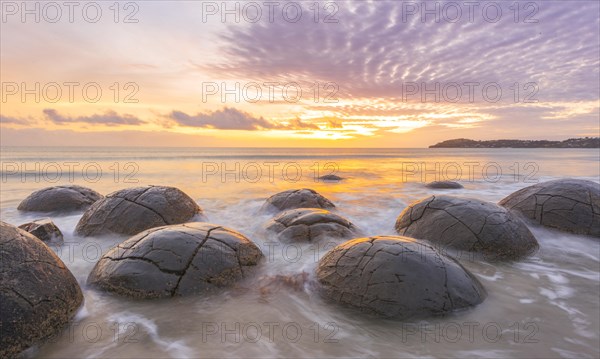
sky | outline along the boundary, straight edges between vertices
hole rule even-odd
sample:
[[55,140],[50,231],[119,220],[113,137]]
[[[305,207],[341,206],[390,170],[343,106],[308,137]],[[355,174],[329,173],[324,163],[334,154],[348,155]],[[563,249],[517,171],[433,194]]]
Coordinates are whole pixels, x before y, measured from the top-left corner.
[[447,139],[560,139],[600,135],[600,1],[336,1],[168,1],[25,2],[1,0],[0,63],[1,80],[0,137],[2,146],[130,146],[289,147],[425,147]]

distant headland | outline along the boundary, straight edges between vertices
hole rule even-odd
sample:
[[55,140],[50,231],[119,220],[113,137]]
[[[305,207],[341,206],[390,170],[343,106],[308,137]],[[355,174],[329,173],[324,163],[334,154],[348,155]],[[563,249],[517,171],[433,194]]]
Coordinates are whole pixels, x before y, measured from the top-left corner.
[[447,140],[428,147],[431,148],[600,148],[600,137],[586,137],[584,138],[573,138],[562,141],[538,140],[513,140],[509,139],[480,141],[462,138]]

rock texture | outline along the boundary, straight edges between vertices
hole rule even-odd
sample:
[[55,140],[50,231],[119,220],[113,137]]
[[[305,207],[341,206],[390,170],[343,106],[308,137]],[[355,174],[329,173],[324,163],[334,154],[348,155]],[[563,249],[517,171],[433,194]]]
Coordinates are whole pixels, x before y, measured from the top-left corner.
[[262,208],[262,211],[273,212],[277,212],[290,209],[303,208],[322,208],[326,209],[336,207],[333,203],[312,189],[300,189],[298,190],[290,190],[278,193],[268,198]]
[[600,237],[600,184],[591,181],[572,179],[560,179],[541,183],[527,187],[513,193],[500,201],[499,204],[511,210],[517,211],[529,218],[545,226],[572,233]]
[[488,260],[511,260],[530,255],[538,249],[538,244],[535,238],[524,223],[519,218],[502,207],[495,204],[481,201],[476,199],[462,198],[442,195],[429,197],[413,203],[402,212],[398,218],[395,227],[399,234],[415,238],[424,239],[441,248],[451,248],[462,251],[480,253]]
[[65,185],[61,186],[48,187],[34,192],[24,199],[18,206],[18,210],[26,211],[49,212],[62,212],[85,210],[95,202],[103,198],[103,196],[89,188],[76,185]]
[[62,261],[41,241],[32,235],[7,223],[0,222],[0,358],[14,357],[27,348],[58,333],[70,320],[84,300],[78,283]]
[[195,222],[150,229],[130,238],[108,252],[103,256],[93,269],[88,278],[88,284],[116,294],[138,298],[155,298],[202,293],[215,288],[230,286],[246,275],[249,270],[257,264],[262,256],[260,249],[251,241],[239,233],[214,224]]
[[258,279],[258,286],[261,296],[265,296],[283,289],[289,289],[297,292],[299,291],[303,291],[308,282],[309,273],[302,271],[304,272],[288,275],[282,275],[280,274],[272,276],[264,276]]
[[320,208],[302,208],[285,211],[267,223],[266,228],[269,231],[277,234],[278,239],[285,243],[298,242],[316,242],[326,238],[335,239],[346,239],[355,238],[359,233],[358,229],[349,221],[342,217]]
[[411,238],[392,236],[380,236],[351,240],[335,247],[320,260],[317,270],[317,278],[321,295],[332,301],[383,317],[404,319],[408,318],[442,314],[481,303],[486,298],[486,291],[477,279],[456,261],[439,253],[432,247]]
[[78,235],[88,236],[112,233],[133,235],[150,228],[168,225],[185,223],[197,215],[201,215],[202,211],[193,199],[177,188],[162,186],[149,186],[124,189],[110,194],[102,200],[97,202],[86,211],[77,225],[75,231]]
[[20,225],[19,228],[24,230],[30,233],[35,236],[39,239],[47,243],[60,244],[64,242],[63,234],[57,226],[52,222],[50,218],[44,218]]
[[427,188],[436,189],[460,189],[465,188],[460,183],[452,181],[435,181],[429,183],[425,185]]

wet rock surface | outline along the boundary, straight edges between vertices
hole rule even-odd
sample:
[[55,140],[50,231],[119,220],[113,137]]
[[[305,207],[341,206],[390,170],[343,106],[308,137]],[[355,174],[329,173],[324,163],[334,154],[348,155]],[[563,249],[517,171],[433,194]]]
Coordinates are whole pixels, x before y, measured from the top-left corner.
[[439,253],[431,246],[411,238],[395,236],[378,236],[351,240],[339,245],[327,253],[319,262],[317,270],[318,290],[323,297],[331,301],[369,313],[384,317],[402,319],[444,314],[456,310],[473,306],[482,302],[486,296],[486,291],[478,280],[456,261]]
[[76,226],[75,232],[82,236],[88,236],[112,233],[133,235],[150,228],[188,222],[194,217],[202,218],[202,211],[193,199],[177,188],[162,186],[147,186],[124,189],[110,194],[103,199],[97,202],[86,211]]
[[545,226],[572,233],[600,237],[600,184],[591,181],[574,179],[560,179],[541,183],[527,187],[513,193],[500,201],[500,205],[519,212],[525,216]]
[[460,183],[452,181],[435,181],[426,184],[425,187],[433,189],[460,189],[465,188]]
[[328,209],[336,207],[332,202],[315,191],[311,189],[299,189],[297,190],[290,190],[278,193],[268,198],[262,208],[262,212],[277,212],[290,209],[303,208],[319,208]]
[[4,358],[13,357],[25,349],[56,334],[64,327],[77,311],[83,300],[82,292],[76,280],[60,259],[42,242],[32,235],[5,222],[0,223],[0,357]]
[[309,273],[305,272],[286,275],[276,275],[262,276],[258,281],[257,285],[259,289],[260,297],[259,302],[268,303],[270,295],[280,291],[286,290],[296,292],[303,292],[308,283]]
[[150,229],[130,238],[105,254],[93,269],[88,278],[88,284],[116,294],[138,298],[155,298],[204,293],[213,289],[231,286],[246,275],[261,260],[262,252],[254,243],[239,233],[227,228],[208,223],[196,222]]
[[63,234],[57,226],[52,222],[50,218],[44,218],[20,225],[18,228],[22,229],[35,236],[44,242],[56,244],[60,244],[64,242]]
[[53,212],[63,212],[85,210],[95,202],[104,197],[92,189],[86,187],[75,185],[59,186],[49,187],[33,192],[20,203],[17,208],[22,211]]
[[451,248],[456,250],[482,254],[485,260],[514,260],[532,254],[538,249],[538,242],[522,220],[502,207],[495,204],[474,199],[448,196],[442,195],[429,197],[411,204],[399,215],[395,227],[397,232],[402,235],[427,240],[432,243],[438,248]]
[[350,221],[338,215],[332,213],[327,210],[318,208],[302,208],[298,209],[294,209],[283,212],[267,223],[266,230],[276,234],[278,239],[284,243],[301,242],[317,242],[323,239],[329,238],[336,239],[348,239],[356,237],[360,232]]

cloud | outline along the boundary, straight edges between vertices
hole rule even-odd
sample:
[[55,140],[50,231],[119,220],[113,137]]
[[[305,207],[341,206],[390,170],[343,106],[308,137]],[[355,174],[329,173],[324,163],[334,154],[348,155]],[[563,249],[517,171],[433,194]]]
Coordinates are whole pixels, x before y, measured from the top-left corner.
[[180,111],[174,111],[167,116],[178,124],[183,126],[229,130],[245,130],[250,131],[262,129],[273,129],[275,125],[261,117],[258,118],[246,113],[233,108],[226,107],[221,110],[218,110],[211,113],[199,113],[195,115],[189,115]]
[[[224,57],[210,69],[224,75],[264,80],[286,77],[290,81],[330,81],[339,85],[341,95],[356,97],[381,97],[400,96],[404,83],[411,82],[434,84],[477,82],[481,84],[478,91],[487,83],[495,82],[500,84],[507,99],[513,96],[512,85],[518,81],[523,97],[527,92],[523,87],[526,83],[535,82],[539,87],[538,98],[545,100],[595,100],[599,97],[600,68],[599,63],[598,2],[580,2],[575,6],[569,2],[536,2],[537,9],[520,3],[519,20],[515,22],[512,2],[499,2],[503,14],[498,22],[487,21],[483,14],[484,3],[478,3],[472,23],[469,19],[469,9],[462,5],[462,17],[456,23],[448,22],[444,16],[437,24],[430,15],[424,23],[421,15],[406,16],[405,1],[349,2],[337,2],[339,10],[335,15],[339,23],[315,23],[312,16],[303,16],[297,24],[284,21],[264,21],[246,26],[233,26],[222,36]],[[413,6],[426,7],[425,2],[413,2]],[[524,21],[527,15],[538,22],[530,23]],[[442,8],[445,2],[437,2]]]
[[319,126],[316,125],[312,123],[306,123],[301,121],[301,119],[297,118],[296,119],[290,120],[286,126],[284,126],[284,129],[294,129],[292,130],[301,129],[311,129],[320,130]]
[[83,116],[71,117],[62,115],[53,109],[44,109],[43,112],[47,119],[58,125],[77,123],[94,124],[110,126],[133,125],[140,125],[145,123],[145,122],[133,116],[125,114],[126,115],[119,115],[113,111],[108,111],[102,115],[95,114],[90,116]]
[[207,113],[199,113],[195,115],[190,115],[180,111],[172,111],[167,117],[172,120],[177,124],[182,126],[214,129],[227,130],[242,130],[246,131],[267,130],[287,130],[310,129],[319,130],[318,126],[311,123],[306,123],[298,118],[282,121],[283,123],[278,123],[264,119],[263,117],[256,117],[246,112],[241,111],[234,108],[224,107],[223,109]]
[[4,124],[23,125],[27,125],[31,123],[31,121],[27,119],[22,118],[10,117],[8,116],[0,115],[0,124]]

